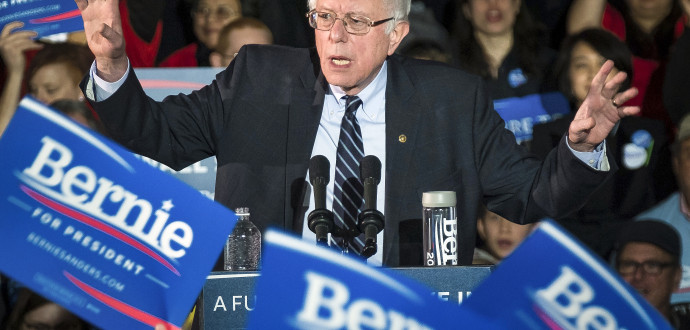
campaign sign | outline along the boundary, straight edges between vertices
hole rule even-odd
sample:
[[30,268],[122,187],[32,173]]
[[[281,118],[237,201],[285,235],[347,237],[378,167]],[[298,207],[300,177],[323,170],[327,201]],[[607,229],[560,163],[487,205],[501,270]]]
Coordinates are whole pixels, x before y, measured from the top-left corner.
[[25,98],[0,141],[0,213],[0,270],[47,298],[69,309],[90,322],[105,329],[151,329],[154,324],[162,323],[175,329],[183,323],[236,220],[234,213],[200,194],[180,181],[144,163],[122,148],[30,98]]
[[532,140],[533,125],[549,122],[558,118],[561,116],[570,112],[570,107],[565,97],[560,92],[551,92],[553,93],[533,94],[522,97],[517,97],[494,100],[494,108],[505,122],[507,129],[514,133],[517,142],[530,141]]
[[331,249],[317,246],[312,242],[308,242],[270,229],[264,237],[264,251],[262,259],[262,274],[255,286],[256,306],[250,315],[248,327],[252,329],[362,329],[493,329],[492,323],[463,309],[456,304],[439,300],[436,295],[430,294],[431,290],[389,269],[372,267],[360,260],[345,256]]
[[39,38],[49,35],[66,32],[71,32],[83,30],[83,21],[79,10],[74,0],[0,0],[0,26],[4,26],[8,23],[15,21],[22,21],[24,24],[23,30],[31,30],[37,32]]
[[549,219],[541,223],[529,237],[506,259],[494,271],[473,293],[462,305],[511,329],[670,329],[669,325],[660,314],[605,264]]

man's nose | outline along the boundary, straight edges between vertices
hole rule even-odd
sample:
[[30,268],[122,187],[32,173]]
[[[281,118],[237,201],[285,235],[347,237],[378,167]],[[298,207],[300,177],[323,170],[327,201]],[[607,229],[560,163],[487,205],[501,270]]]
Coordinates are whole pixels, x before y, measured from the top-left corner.
[[348,32],[346,30],[344,21],[340,19],[336,19],[332,26],[330,31],[332,40],[337,42],[342,41],[346,41],[348,36]]

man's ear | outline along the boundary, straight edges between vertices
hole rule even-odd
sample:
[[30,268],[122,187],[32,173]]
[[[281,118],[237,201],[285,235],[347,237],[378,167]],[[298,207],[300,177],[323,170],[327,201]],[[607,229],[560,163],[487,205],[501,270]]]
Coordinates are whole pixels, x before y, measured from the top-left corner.
[[212,67],[221,67],[222,65],[222,55],[219,53],[215,51],[213,51],[209,56],[209,61]]
[[388,55],[392,55],[395,51],[403,39],[409,32],[409,22],[405,21],[399,21],[395,23],[396,25],[392,32],[389,35],[389,40],[390,40],[389,44]]

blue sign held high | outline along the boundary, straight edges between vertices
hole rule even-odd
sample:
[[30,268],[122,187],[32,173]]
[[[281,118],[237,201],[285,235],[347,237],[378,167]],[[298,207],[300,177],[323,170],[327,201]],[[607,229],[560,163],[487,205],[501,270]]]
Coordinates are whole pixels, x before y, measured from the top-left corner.
[[[207,276],[236,220],[236,216],[226,208],[210,200],[185,184],[143,162],[121,147],[32,99],[24,98],[0,141],[0,205],[0,270],[38,293],[72,311],[89,322],[106,329],[150,329],[156,324],[167,324],[171,329],[181,326],[199,293]],[[15,260],[32,260],[19,263]]]

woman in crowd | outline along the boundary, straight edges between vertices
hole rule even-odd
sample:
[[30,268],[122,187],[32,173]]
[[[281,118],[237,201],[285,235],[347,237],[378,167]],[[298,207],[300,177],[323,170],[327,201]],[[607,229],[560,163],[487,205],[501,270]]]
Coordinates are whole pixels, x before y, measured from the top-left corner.
[[574,0],[568,15],[567,30],[572,34],[588,28],[602,28],[612,32],[627,45],[633,55],[633,67],[634,77],[631,85],[638,88],[639,95],[626,104],[641,106],[641,112],[643,116],[664,121],[666,126],[669,137],[673,128],[662,101],[662,90],[665,68],[674,43],[683,34],[685,26],[690,26],[688,19],[690,12],[690,0],[613,0],[609,2],[605,0]]
[[[593,195],[579,212],[557,220],[565,227],[602,257],[607,257],[613,248],[612,243],[618,228],[640,212],[650,207],[674,190],[674,182],[668,159],[668,146],[663,124],[659,121],[637,116],[631,116],[622,119],[606,140],[606,154],[614,157],[619,168],[613,177]],[[628,73],[628,80],[622,88],[626,88],[630,85],[632,76],[632,61],[630,51],[616,36],[602,29],[588,29],[571,36],[565,40],[555,70],[558,77],[560,91],[569,98],[573,109],[577,109],[589,91],[591,78],[607,59],[613,60],[615,68],[613,73],[621,71]],[[552,122],[534,126],[532,149],[535,153],[543,157],[562,139],[575,113],[571,113]]]
[[494,1],[474,0],[460,0],[451,40],[454,56],[458,65],[467,71],[482,76],[487,83],[491,98],[499,99],[543,92],[545,69],[550,67],[556,55],[554,51],[546,47],[540,38],[543,34],[541,29],[530,16],[522,0],[498,0]]
[[187,67],[210,66],[209,60],[209,56],[216,47],[221,29],[229,23],[242,16],[240,0],[197,0],[193,2],[192,11],[192,17],[193,31],[197,41],[181,49],[176,51],[160,63],[160,67]]
[[[7,69],[8,75],[0,96],[0,135],[4,130],[15,111],[23,91],[27,90],[28,94],[42,102],[48,104],[60,99],[83,100],[83,95],[79,86],[81,79],[86,75],[94,58],[89,49],[83,45],[68,43],[51,43],[41,44],[30,39],[36,34],[28,31],[13,31],[13,29],[20,27],[21,23],[9,23],[3,30],[0,40],[0,54]],[[25,74],[25,58],[23,53],[27,50],[41,48],[33,57]]]

